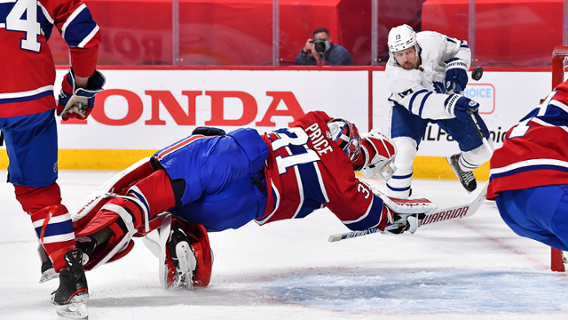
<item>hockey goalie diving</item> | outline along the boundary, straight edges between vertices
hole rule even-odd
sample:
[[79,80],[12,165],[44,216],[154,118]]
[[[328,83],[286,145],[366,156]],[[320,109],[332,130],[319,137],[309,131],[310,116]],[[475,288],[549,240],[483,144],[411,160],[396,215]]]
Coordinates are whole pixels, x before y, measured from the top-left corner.
[[[567,311],[561,293],[567,290],[566,278],[547,271],[549,257],[538,243],[517,236],[503,223],[490,202],[484,202],[472,217],[419,227],[414,234],[374,234],[345,240],[332,244],[327,241],[329,235],[344,232],[343,225],[323,209],[302,220],[280,222],[260,227],[252,222],[239,229],[209,234],[214,253],[214,269],[209,287],[183,291],[162,289],[158,276],[158,260],[137,237],[135,247],[128,256],[87,273],[90,288],[95,288],[89,302],[89,319],[153,319],[167,317],[191,317],[205,319],[258,319],[275,318],[298,319],[354,319],[379,317],[383,319],[451,319],[464,312],[473,319],[488,319],[498,313],[502,319],[561,319]],[[39,262],[36,254],[37,240],[32,232],[22,232],[29,223],[25,216],[13,214],[20,208],[7,184],[0,184],[1,216],[6,225],[0,236],[0,254],[7,259],[0,266],[0,306],[2,319],[58,319],[49,303],[43,301],[53,288],[37,282],[39,278]],[[117,172],[91,171],[62,171],[59,179],[63,197],[71,208],[77,208],[88,194],[114,176]],[[442,208],[468,203],[476,196],[465,193],[457,181],[437,181],[416,179],[413,188]],[[372,185],[381,190],[387,190],[382,181]]]

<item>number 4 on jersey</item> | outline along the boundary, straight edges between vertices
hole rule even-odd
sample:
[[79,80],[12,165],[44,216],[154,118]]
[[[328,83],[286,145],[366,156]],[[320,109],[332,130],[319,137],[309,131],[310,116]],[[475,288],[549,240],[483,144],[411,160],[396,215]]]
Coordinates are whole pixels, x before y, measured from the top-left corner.
[[37,19],[38,15],[37,12],[39,3],[35,0],[16,0],[13,7],[9,12],[6,17],[5,29],[8,31],[17,31],[25,33],[25,37],[21,41],[21,49],[35,52],[39,52],[41,48],[41,44],[38,40],[38,38],[41,34],[41,26]]

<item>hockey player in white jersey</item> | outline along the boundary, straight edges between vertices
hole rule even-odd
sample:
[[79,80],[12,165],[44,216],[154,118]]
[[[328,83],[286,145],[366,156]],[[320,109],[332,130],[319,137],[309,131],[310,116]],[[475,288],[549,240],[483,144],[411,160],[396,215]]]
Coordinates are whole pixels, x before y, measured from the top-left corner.
[[426,31],[417,33],[407,24],[390,29],[388,40],[390,56],[386,66],[387,83],[391,94],[389,100],[393,106],[391,122],[391,136],[397,145],[398,153],[395,163],[397,170],[387,184],[389,196],[400,198],[410,197],[411,191],[411,181],[413,173],[413,162],[421,140],[429,123],[436,123],[457,141],[461,152],[446,158],[465,189],[470,192],[476,189],[477,184],[472,171],[490,159],[491,153],[485,148],[473,122],[470,113],[474,114],[485,136],[490,136],[486,125],[476,112],[480,104],[461,94],[468,82],[467,72],[471,62],[471,53],[466,41],[461,41],[436,32]]

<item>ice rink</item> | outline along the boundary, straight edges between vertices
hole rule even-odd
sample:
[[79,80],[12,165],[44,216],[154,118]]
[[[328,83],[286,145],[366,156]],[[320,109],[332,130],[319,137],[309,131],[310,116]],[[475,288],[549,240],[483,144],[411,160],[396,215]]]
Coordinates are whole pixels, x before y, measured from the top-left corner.
[[[301,220],[277,222],[260,227],[253,222],[240,229],[209,234],[215,258],[210,286],[189,292],[161,289],[158,277],[158,261],[138,238],[132,253],[119,261],[101,267],[87,273],[91,296],[88,305],[91,320],[202,319],[529,319],[568,319],[568,275],[549,271],[550,248],[531,240],[518,237],[502,222],[493,203],[486,200],[476,214],[469,218],[422,227],[414,234],[392,235],[375,234],[334,243],[328,243],[328,235],[349,231],[328,210],[321,210]],[[40,262],[36,253],[37,241],[30,220],[15,199],[13,186],[2,181],[0,185],[0,216],[2,223],[0,235],[0,319],[59,319],[49,299],[50,293],[59,285],[57,279],[40,285]],[[72,211],[93,191],[116,173],[105,171],[61,171],[59,180],[62,190],[63,203]],[[441,208],[469,202],[475,196],[467,193],[457,181],[414,180],[414,195],[427,197]],[[372,181],[378,188],[384,190],[383,182]],[[0,175],[5,182],[6,171],[0,171]]]

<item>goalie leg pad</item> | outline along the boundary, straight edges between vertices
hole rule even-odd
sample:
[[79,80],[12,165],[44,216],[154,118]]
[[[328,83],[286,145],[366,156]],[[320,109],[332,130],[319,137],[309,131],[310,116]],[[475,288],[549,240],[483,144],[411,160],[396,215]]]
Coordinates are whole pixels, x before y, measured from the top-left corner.
[[94,216],[101,208],[114,194],[125,195],[129,187],[141,179],[145,178],[152,173],[154,169],[150,162],[150,158],[144,158],[118,174],[112,178],[90,195],[81,205],[78,210],[71,215],[77,230],[82,228],[93,219]]
[[125,230],[136,230],[142,223],[144,215],[143,210],[139,204],[129,197],[128,198],[116,196],[110,199],[82,229],[77,232],[77,236],[89,236],[107,227],[116,222],[125,226]]
[[[118,260],[130,252],[135,243],[131,240],[135,229],[126,227],[125,223],[120,218],[106,226],[112,233],[112,236],[108,240],[101,244],[97,244],[95,249],[89,257],[88,261],[84,266],[84,270],[91,270],[105,263]],[[132,233],[128,231],[132,229]]]
[[[176,198],[172,186],[172,182],[165,170],[161,169],[154,172],[147,177],[139,181],[128,190],[127,195],[139,200],[144,211],[144,221],[149,222],[160,213],[164,212],[176,206]],[[144,223],[144,230],[138,230],[142,233],[145,234],[151,231],[149,223]]]
[[175,206],[175,199],[170,180],[165,170],[159,170],[154,172],[147,177],[137,182],[129,188],[126,196],[117,196],[109,199],[89,222],[78,232],[78,236],[88,236],[108,227],[113,231],[113,235],[107,244],[103,246],[98,245],[85,268],[89,270],[107,262],[114,261],[125,255],[132,245],[131,239],[136,233],[146,234],[151,231],[155,224],[151,226],[150,221],[156,217],[158,213]]
[[112,234],[109,240],[102,244],[98,244],[85,267],[86,270],[91,270],[102,264],[119,259],[131,250],[133,245],[132,238],[141,224],[143,219],[143,211],[135,199],[119,197],[114,197],[107,202],[95,216],[82,230],[78,231],[77,236],[87,236],[92,235],[105,228],[111,229]]

